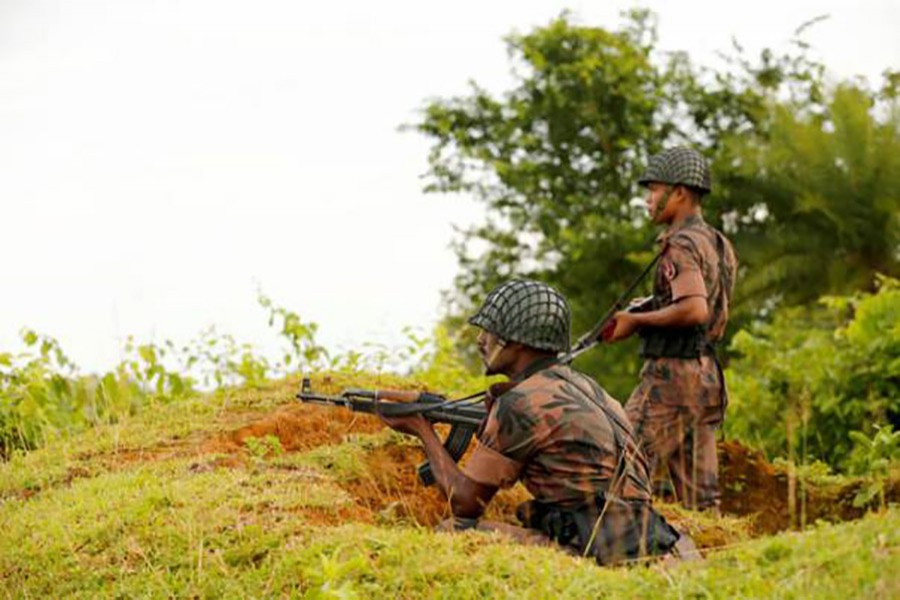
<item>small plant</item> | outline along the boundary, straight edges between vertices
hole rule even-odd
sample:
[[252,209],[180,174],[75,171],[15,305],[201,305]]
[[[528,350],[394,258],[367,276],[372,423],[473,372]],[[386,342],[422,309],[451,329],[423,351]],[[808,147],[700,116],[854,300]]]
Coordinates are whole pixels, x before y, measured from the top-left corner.
[[270,434],[262,437],[249,437],[244,440],[244,444],[253,458],[261,460],[267,457],[275,457],[279,456],[283,453],[283,449],[280,439],[276,436]]
[[877,497],[882,511],[885,507],[885,483],[889,474],[891,464],[900,459],[900,431],[894,431],[890,425],[880,426],[876,424],[874,433],[870,438],[860,431],[853,431],[849,434],[854,443],[853,449],[850,457],[850,464],[852,472],[866,476],[869,481],[859,490],[852,504],[857,507],[863,507],[868,505]]
[[325,348],[317,344],[315,337],[318,327],[317,323],[303,322],[299,315],[283,307],[275,305],[271,299],[259,291],[258,296],[258,303],[269,312],[269,326],[276,326],[276,321],[280,326],[280,335],[289,342],[290,348],[283,353],[283,365],[285,370],[295,365],[319,366],[322,361],[327,361],[328,353]]

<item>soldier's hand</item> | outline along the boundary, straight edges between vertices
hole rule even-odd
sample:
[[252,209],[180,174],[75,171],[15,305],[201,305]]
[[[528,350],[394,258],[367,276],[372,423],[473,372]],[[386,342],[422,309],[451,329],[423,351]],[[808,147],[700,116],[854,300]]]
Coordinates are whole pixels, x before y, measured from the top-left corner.
[[612,320],[613,325],[604,330],[603,340],[607,342],[613,342],[627,338],[634,334],[638,328],[638,324],[634,314],[626,311],[620,311],[615,314]]
[[378,415],[382,421],[396,431],[406,434],[421,437],[421,433],[425,427],[429,426],[428,421],[422,415],[417,414],[395,417],[388,417],[378,413]]

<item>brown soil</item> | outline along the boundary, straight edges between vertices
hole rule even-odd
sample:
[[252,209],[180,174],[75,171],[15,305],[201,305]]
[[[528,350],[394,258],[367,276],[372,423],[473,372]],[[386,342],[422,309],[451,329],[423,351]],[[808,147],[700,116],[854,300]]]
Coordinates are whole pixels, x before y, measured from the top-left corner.
[[260,438],[271,435],[278,438],[284,451],[289,452],[305,451],[319,446],[340,443],[348,433],[373,433],[381,430],[385,426],[376,417],[340,409],[326,409],[293,403],[280,408],[270,415],[234,431],[210,439],[203,443],[201,451],[207,453],[227,453],[242,452],[245,447],[245,441],[250,437]]
[[[754,530],[760,534],[768,534],[820,520],[835,522],[856,519],[864,515],[867,510],[852,505],[862,485],[861,481],[845,481],[839,484],[806,484],[798,480],[794,522],[791,522],[788,495],[788,476],[786,472],[766,461],[762,453],[747,448],[736,442],[723,442],[719,444],[720,484],[723,512],[736,515],[754,515]],[[893,479],[886,485],[886,500],[894,502],[900,500],[900,480]]]
[[[435,486],[426,487],[421,484],[417,475],[417,467],[425,459],[423,451],[405,446],[389,445],[377,449],[368,456],[366,476],[345,486],[358,502],[379,518],[408,520],[424,526],[434,526],[450,516],[449,502]],[[516,506],[527,498],[527,493],[519,488],[505,492],[501,492],[490,505],[488,517],[494,520],[507,520],[514,514]]]
[[[190,437],[154,448],[137,451],[121,451],[103,459],[121,464],[190,455],[220,454],[213,462],[199,462],[197,468],[236,468],[245,465],[248,456],[245,443],[249,437],[277,436],[284,452],[302,452],[324,445],[341,443],[348,434],[379,432],[385,427],[377,418],[340,409],[330,409],[292,403],[266,415],[245,414],[244,418],[261,417],[251,423],[206,439]],[[447,500],[435,487],[426,488],[417,480],[416,467],[425,459],[422,450],[414,446],[389,444],[367,453],[363,476],[342,484],[355,501],[352,505],[338,509],[304,509],[304,518],[326,525],[349,521],[374,522],[411,522],[424,526],[434,526],[450,514]],[[731,441],[719,444],[722,511],[726,515],[752,516],[752,530],[757,536],[790,528],[786,474],[765,460],[762,454]],[[804,509],[798,501],[797,520],[805,509],[805,523],[812,523],[819,519],[834,521],[859,518],[865,511],[852,505],[861,483],[846,482],[839,486],[808,486]],[[520,485],[512,490],[501,492],[488,508],[487,518],[515,523],[515,507],[529,496]],[[720,531],[707,527],[696,539],[703,548],[728,543],[729,531],[725,525]],[[887,500],[900,501],[900,480],[892,480],[887,487]]]

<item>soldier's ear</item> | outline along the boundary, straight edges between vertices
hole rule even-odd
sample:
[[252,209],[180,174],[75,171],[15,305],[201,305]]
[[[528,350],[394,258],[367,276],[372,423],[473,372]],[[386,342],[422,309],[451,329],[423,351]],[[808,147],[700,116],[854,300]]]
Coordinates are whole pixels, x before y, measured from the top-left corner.
[[689,195],[692,203],[696,205],[700,204],[703,196],[703,192],[697,188],[689,186],[685,186],[685,190]]
[[675,186],[680,192],[687,200],[687,201],[693,205],[699,205],[702,197],[702,194],[696,189],[689,186],[683,185]]

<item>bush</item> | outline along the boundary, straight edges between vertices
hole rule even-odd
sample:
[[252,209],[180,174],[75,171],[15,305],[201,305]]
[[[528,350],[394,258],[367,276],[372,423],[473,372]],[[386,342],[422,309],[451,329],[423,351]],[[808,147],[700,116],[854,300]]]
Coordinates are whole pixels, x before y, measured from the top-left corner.
[[765,450],[771,457],[795,453],[807,459],[820,459],[841,470],[847,470],[854,447],[853,430],[870,436],[878,425],[895,421],[900,413],[900,282],[881,277],[878,292],[849,297],[823,299],[815,309],[793,308],[779,310],[769,322],[737,333],[731,347],[738,355],[727,371],[732,403],[726,425],[728,434]]

